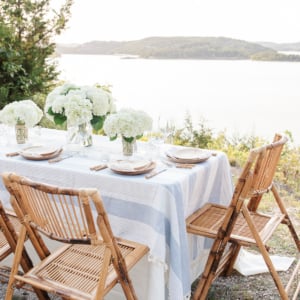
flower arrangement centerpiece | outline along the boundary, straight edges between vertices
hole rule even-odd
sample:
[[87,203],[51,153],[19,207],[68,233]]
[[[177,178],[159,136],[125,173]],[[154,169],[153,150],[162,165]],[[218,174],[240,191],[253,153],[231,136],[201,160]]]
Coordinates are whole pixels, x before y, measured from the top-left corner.
[[43,115],[43,111],[31,100],[22,100],[20,101],[15,101],[6,105],[0,112],[0,122],[10,126],[15,126],[16,135],[17,143],[21,144],[25,143],[28,137],[28,128],[32,127],[38,123],[41,119]]
[[[71,142],[80,142],[85,146],[92,145],[91,132],[88,128],[92,127],[97,132],[102,129],[106,116],[115,111],[115,102],[108,87],[104,86],[79,86],[67,83],[57,87],[47,96],[44,110],[48,118],[54,121],[55,124],[60,125],[67,124],[67,127],[73,131],[69,136]],[[77,140],[83,138],[83,140],[79,141]]]
[[114,114],[112,114],[105,120],[103,128],[105,133],[109,136],[110,140],[115,140],[119,134],[122,138],[123,147],[123,151],[124,155],[133,155],[133,146],[135,141],[143,136],[143,133],[148,130],[151,130],[152,126],[152,118],[148,114],[143,111],[131,109],[122,109]]

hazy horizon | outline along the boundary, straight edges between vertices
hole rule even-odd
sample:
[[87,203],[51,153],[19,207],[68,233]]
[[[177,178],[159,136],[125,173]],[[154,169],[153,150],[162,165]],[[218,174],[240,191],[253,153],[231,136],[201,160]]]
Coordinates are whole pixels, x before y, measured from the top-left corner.
[[96,39],[83,42],[72,42],[68,43],[62,42],[57,42],[57,44],[83,44],[97,41],[106,42],[124,42],[140,40],[151,38],[168,38],[185,37],[187,38],[192,37],[196,37],[215,38],[225,38],[237,40],[240,40],[251,43],[264,43],[283,44],[295,44],[300,43],[300,39],[299,37],[299,41],[291,42],[275,42],[263,40],[257,41],[251,41],[229,37],[227,36],[174,36],[160,36],[156,35],[158,36],[148,36],[141,38],[137,39],[125,40],[104,40]]
[[[143,0],[85,0],[74,0],[71,18],[68,23],[68,27],[60,36],[56,37],[56,43],[83,43],[94,40],[107,41],[124,41],[139,40],[147,37],[158,36],[164,37],[169,36],[207,36],[216,37],[220,36],[252,42],[295,43],[300,42],[300,23],[299,18],[300,0],[246,0],[242,1],[238,0],[212,0],[208,1],[202,0],[153,0],[149,1]],[[57,9],[64,0],[51,0],[51,8]]]

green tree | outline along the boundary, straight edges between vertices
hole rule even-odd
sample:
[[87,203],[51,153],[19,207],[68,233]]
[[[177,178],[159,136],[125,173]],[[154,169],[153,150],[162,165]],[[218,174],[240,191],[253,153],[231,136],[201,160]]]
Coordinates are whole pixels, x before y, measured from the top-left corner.
[[13,101],[31,97],[37,93],[47,93],[54,84],[57,79],[58,73],[53,57],[55,53],[55,48],[54,37],[60,34],[66,27],[67,22],[70,17],[73,0],[65,0],[59,10],[56,11],[50,8],[50,0],[0,0],[0,108]]

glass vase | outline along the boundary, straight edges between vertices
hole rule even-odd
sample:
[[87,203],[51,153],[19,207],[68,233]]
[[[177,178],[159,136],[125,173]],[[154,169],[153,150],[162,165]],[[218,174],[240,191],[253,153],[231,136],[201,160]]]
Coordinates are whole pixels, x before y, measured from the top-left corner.
[[123,137],[122,138],[122,143],[123,155],[126,156],[132,156],[133,154],[136,150],[136,139],[132,139],[134,140],[130,142],[128,141]]
[[68,126],[67,133],[67,143],[72,144],[79,144],[82,146],[87,147],[92,145],[93,144],[92,135],[92,127],[90,123],[91,122],[85,122],[76,126]]
[[25,124],[16,124],[15,127],[15,132],[16,140],[17,144],[25,144],[27,142],[28,138],[28,129]]

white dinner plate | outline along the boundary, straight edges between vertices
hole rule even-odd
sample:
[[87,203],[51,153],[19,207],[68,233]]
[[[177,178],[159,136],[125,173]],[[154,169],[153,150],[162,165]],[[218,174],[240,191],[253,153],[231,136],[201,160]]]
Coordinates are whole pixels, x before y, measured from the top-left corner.
[[210,158],[211,154],[211,152],[207,150],[203,149],[195,148],[185,148],[183,149],[174,149],[166,153],[167,157],[171,160],[175,162],[182,163],[197,163],[205,161]]
[[150,171],[154,168],[156,164],[153,162],[149,160],[116,160],[109,163],[108,166],[111,170],[115,172],[120,174],[131,175],[135,175],[142,174],[146,173]]

